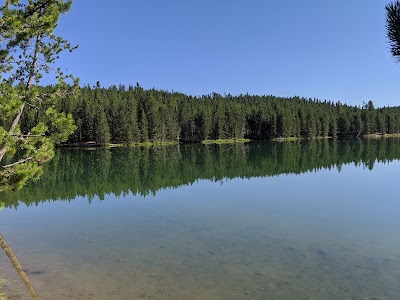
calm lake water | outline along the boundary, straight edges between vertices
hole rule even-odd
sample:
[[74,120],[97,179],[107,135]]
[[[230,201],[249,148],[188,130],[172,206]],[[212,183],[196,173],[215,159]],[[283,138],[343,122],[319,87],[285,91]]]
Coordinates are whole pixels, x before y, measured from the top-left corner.
[[[399,197],[400,153],[400,139],[363,141],[356,140],[331,140],[215,146],[191,145],[177,147],[95,150],[59,149],[54,160],[47,166],[42,179],[13,194],[1,195],[6,208],[0,212],[0,231],[18,256],[41,299],[57,300],[66,299],[353,299],[400,299],[400,201]],[[5,291],[15,299],[30,299],[4,253],[0,253],[0,274],[10,282]]]

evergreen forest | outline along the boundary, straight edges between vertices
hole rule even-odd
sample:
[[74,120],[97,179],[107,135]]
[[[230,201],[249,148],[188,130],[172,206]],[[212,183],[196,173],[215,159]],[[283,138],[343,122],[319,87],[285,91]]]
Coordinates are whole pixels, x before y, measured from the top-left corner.
[[[200,142],[205,140],[238,139],[266,140],[277,138],[301,137],[305,138],[361,136],[371,134],[400,134],[400,107],[391,107],[375,108],[371,100],[359,106],[350,106],[342,103],[297,97],[285,98],[272,96],[232,95],[221,95],[217,93],[201,96],[194,96],[154,89],[146,90],[138,85],[126,87],[122,85],[103,88],[98,81],[95,87],[88,86],[81,88],[78,96],[64,96],[57,104],[59,110],[72,115],[77,129],[67,142],[78,144],[92,142],[101,145],[110,143],[125,144],[154,142],[161,143],[169,141],[186,142]],[[47,121],[32,107],[25,109],[21,124],[21,128],[23,132],[35,126],[38,121]],[[49,86],[44,89],[50,92],[54,88]]]

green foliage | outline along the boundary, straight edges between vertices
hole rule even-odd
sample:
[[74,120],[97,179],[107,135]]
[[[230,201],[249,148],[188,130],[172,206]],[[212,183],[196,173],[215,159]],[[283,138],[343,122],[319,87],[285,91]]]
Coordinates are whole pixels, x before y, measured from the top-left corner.
[[[373,101],[369,101],[362,107],[349,106],[344,104],[297,97],[285,98],[271,96],[229,95],[222,96],[215,93],[198,97],[194,97],[178,93],[152,89],[147,91],[138,86],[125,88],[124,86],[103,88],[98,84],[95,88],[87,86],[81,89],[81,96],[76,98],[64,97],[57,107],[58,110],[72,115],[77,126],[76,134],[70,136],[67,143],[76,144],[90,142],[94,142],[100,145],[109,142],[114,144],[157,143],[168,141],[187,142],[201,142],[205,140],[235,140],[239,139],[264,140],[279,138],[306,138],[359,136],[376,132],[385,133],[400,133],[400,107],[374,109]],[[25,114],[22,124],[30,124],[43,120],[35,114]]]
[[95,131],[95,140],[97,144],[101,145],[108,144],[110,141],[110,133],[109,128],[104,111],[101,111],[97,116],[95,120],[95,127],[94,125]]
[[63,112],[58,112],[55,108],[51,107],[46,110],[45,114],[48,121],[50,127],[47,131],[47,134],[52,137],[52,141],[55,143],[60,143],[68,139],[69,136],[78,128],[74,125],[74,121],[71,114],[66,114]]
[[386,24],[387,36],[389,40],[389,44],[391,53],[394,57],[400,60],[400,1],[396,0],[396,1],[390,3],[386,5]]
[[[78,86],[77,80],[73,80],[72,76],[64,73],[53,66],[60,53],[65,50],[71,51],[75,49],[65,40],[55,35],[54,30],[61,15],[69,10],[71,6],[71,1],[55,0],[44,0],[20,1],[7,1],[0,9],[0,55],[1,59],[0,72],[0,191],[7,191],[22,187],[30,178],[36,179],[42,173],[41,165],[53,157],[54,153],[54,143],[64,142],[76,128],[72,116],[59,111],[55,108],[63,97],[74,94]],[[58,81],[56,85],[42,88],[38,85],[44,74],[50,73],[54,69],[54,76]],[[25,114],[35,116],[28,121],[20,118]],[[66,83],[66,79],[72,79],[72,85]]]

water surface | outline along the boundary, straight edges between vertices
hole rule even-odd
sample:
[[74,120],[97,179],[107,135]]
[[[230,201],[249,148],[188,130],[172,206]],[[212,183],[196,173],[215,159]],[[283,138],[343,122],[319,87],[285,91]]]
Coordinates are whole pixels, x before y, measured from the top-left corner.
[[[400,224],[397,188],[400,171],[400,140],[366,141],[353,140],[323,141],[212,146],[194,145],[160,148],[119,149],[103,151],[61,150],[48,166],[42,179],[13,194],[3,195],[6,208],[0,214],[0,230],[18,256],[42,299],[347,299],[396,299],[400,293]],[[10,280],[6,291],[16,299],[29,299],[5,255],[0,253],[0,272]]]

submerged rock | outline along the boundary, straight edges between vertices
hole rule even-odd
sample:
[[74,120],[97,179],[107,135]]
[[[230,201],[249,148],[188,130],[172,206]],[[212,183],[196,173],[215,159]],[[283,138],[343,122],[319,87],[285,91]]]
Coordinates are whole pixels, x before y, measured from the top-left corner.
[[319,249],[315,252],[319,255],[322,256],[327,256],[328,254],[325,250],[321,249]]

